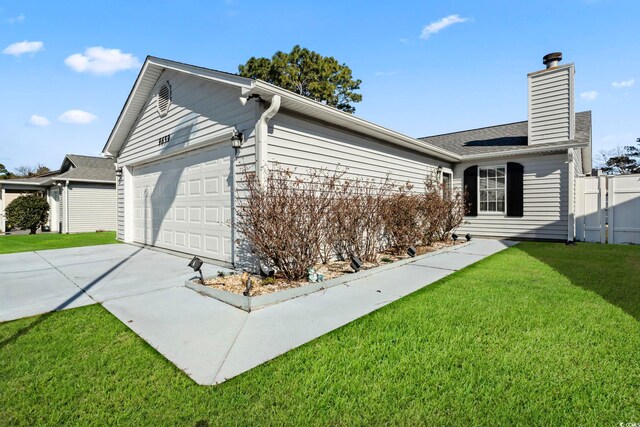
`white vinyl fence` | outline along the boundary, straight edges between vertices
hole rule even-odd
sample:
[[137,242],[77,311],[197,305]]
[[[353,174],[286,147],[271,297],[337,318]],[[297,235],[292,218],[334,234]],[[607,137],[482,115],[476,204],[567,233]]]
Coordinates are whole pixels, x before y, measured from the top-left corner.
[[621,244],[640,244],[640,175],[622,175],[614,176],[578,177],[576,184],[576,239],[580,241]]

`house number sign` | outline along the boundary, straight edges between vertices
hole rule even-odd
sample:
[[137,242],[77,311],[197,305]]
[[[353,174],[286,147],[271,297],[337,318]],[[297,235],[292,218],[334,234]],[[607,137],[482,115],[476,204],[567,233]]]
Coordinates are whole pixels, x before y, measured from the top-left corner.
[[163,145],[167,144],[170,140],[170,134],[166,134],[168,135],[163,136],[158,139],[158,143],[159,145]]

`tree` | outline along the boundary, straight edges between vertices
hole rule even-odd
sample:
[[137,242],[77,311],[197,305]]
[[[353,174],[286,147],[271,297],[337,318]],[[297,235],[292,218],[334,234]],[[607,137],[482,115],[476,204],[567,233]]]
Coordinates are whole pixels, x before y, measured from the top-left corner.
[[[618,147],[609,151],[601,151],[600,154],[603,161],[600,167],[605,173],[616,174],[631,174],[640,173],[640,165],[638,161],[640,158],[640,144],[637,146],[632,146]],[[640,142],[640,138],[638,138],[636,142]]]
[[38,163],[35,167],[31,166],[22,165],[15,168],[15,176],[21,178],[38,176],[47,173],[51,170],[46,166],[42,164]]
[[289,54],[279,51],[274,54],[271,59],[251,57],[245,64],[238,67],[241,76],[262,80],[331,106],[349,113],[355,113],[355,108],[350,104],[362,101],[362,95],[354,92],[360,89],[361,80],[353,80],[352,71],[346,64],[339,64],[335,58],[323,56],[315,52],[295,45]]
[[0,163],[0,179],[10,179],[14,177],[13,173],[9,172],[6,168],[5,165]]
[[36,229],[45,224],[48,218],[50,207],[45,198],[35,195],[24,195],[17,198],[10,203],[5,210],[5,214],[7,223],[15,227],[19,227],[23,229],[29,229],[31,234],[36,234]]

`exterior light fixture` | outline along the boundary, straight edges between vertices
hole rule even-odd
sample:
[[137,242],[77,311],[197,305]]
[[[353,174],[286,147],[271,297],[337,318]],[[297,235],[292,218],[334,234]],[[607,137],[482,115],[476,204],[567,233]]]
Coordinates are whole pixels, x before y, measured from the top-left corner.
[[192,268],[195,272],[199,272],[201,280],[201,284],[203,285],[205,284],[203,274],[201,268],[202,264],[203,266],[203,261],[196,256],[194,256],[192,260],[189,262],[188,266]]
[[359,257],[355,256],[352,256],[351,259],[350,267],[356,272],[358,272],[360,269],[362,265],[362,262]]
[[456,242],[459,237],[457,234],[453,233],[451,237],[453,239],[454,243],[454,246]]
[[471,241],[472,237],[468,232],[465,236],[465,237],[467,241],[467,242]]
[[415,257],[416,255],[416,251],[415,247],[412,246],[407,249],[407,254],[411,257]]
[[232,133],[231,141],[233,149],[234,148],[239,148],[242,146],[243,140],[243,133],[236,129],[234,129]]
[[443,167],[442,166],[438,166],[437,171],[436,177],[438,182],[441,180],[442,175],[443,171]]
[[118,167],[115,172],[116,176],[118,177],[122,177],[123,173],[123,169],[122,167]]
[[245,290],[243,291],[243,295],[248,297],[252,288],[252,284],[251,275],[247,272],[245,271],[242,275],[241,280],[242,282],[245,286]]
[[264,264],[260,263],[260,271],[262,276],[265,277],[274,277],[275,273],[275,270],[272,268]]

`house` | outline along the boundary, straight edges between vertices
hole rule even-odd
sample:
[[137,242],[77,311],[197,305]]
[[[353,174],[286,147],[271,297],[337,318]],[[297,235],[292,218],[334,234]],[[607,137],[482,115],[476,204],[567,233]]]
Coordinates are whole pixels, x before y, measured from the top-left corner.
[[108,158],[74,155],[70,154],[65,157],[59,170],[36,177],[0,181],[0,227],[0,231],[5,232],[4,210],[12,200],[23,194],[38,194],[47,198],[50,208],[48,225],[52,232],[71,233],[116,229],[116,211],[115,168],[113,160]]
[[255,172],[260,181],[264,180],[266,168],[277,164],[296,169],[346,167],[350,174],[367,178],[390,178],[400,183],[410,182],[418,190],[423,188],[425,176],[432,176],[445,185],[467,189],[468,215],[462,228],[480,236],[558,240],[573,240],[575,223],[573,215],[574,185],[576,175],[591,170],[591,113],[574,113],[573,86],[574,64],[560,66],[558,54],[545,57],[546,69],[529,75],[529,116],[526,122],[418,139],[404,135],[262,81],[155,57],[147,57],[102,153],[115,159],[117,171],[118,214],[117,235],[121,241],[154,246],[204,257],[234,265],[244,263],[246,255],[234,228],[235,205],[241,197],[244,173]]

